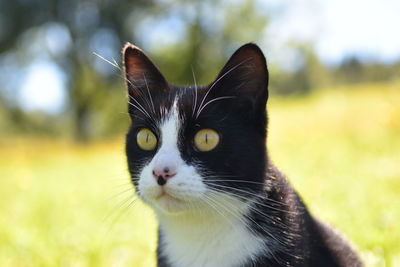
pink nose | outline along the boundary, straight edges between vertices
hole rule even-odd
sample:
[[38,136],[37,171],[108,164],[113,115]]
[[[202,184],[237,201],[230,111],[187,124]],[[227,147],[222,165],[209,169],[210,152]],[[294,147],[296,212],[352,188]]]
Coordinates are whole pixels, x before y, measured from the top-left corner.
[[156,156],[154,160],[153,175],[157,181],[157,183],[161,186],[165,185],[166,184],[168,179],[176,175],[178,167],[179,158],[177,154],[176,153],[172,153],[165,151],[160,151]]
[[163,186],[165,183],[166,185],[167,180],[175,175],[176,175],[176,167],[174,166],[156,166],[153,170],[153,176],[157,179],[157,183],[161,186]]

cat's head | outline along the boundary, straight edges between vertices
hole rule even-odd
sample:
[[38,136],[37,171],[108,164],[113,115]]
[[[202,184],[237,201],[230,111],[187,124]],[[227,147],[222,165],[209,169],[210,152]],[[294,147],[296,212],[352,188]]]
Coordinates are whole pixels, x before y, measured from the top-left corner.
[[173,213],[196,209],[212,209],[217,197],[229,197],[244,202],[263,188],[266,164],[266,153],[265,149],[267,118],[266,113],[266,104],[268,96],[268,73],[265,58],[261,50],[254,44],[247,44],[239,48],[228,61],[215,80],[208,85],[176,86],[168,83],[159,70],[145,54],[137,47],[127,43],[123,50],[124,65],[129,97],[129,112],[131,119],[131,125],[126,138],[126,151],[131,178],[141,198],[161,212]]

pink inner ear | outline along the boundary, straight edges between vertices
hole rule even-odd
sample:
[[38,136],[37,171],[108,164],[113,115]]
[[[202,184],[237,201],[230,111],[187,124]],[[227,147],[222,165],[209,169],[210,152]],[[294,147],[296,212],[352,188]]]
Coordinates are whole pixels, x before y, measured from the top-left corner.
[[146,55],[137,47],[128,43],[123,50],[124,61],[126,76],[128,84],[129,92],[131,96],[135,97],[139,95],[142,88],[152,91],[161,89],[165,90],[167,83],[165,79],[158,69]]
[[135,89],[135,84],[137,80],[141,77],[143,77],[143,72],[145,71],[142,65],[137,61],[138,55],[136,54],[130,53],[129,55],[125,54],[125,69],[127,78],[129,94],[134,97],[138,97],[140,94],[140,90]]
[[146,71],[146,68],[143,63],[140,55],[135,53],[136,54],[126,55],[125,60],[125,66],[127,74],[132,78],[135,79],[141,78]]

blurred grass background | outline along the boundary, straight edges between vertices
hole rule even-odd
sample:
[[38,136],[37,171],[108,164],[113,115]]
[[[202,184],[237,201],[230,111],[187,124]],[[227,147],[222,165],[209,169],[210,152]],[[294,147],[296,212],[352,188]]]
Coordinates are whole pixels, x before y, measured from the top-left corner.
[[122,46],[128,41],[142,47],[171,82],[185,85],[194,83],[203,84],[212,81],[231,53],[244,43],[256,42],[266,54],[270,74],[269,131],[268,148],[273,159],[289,178],[314,213],[344,232],[358,249],[368,266],[396,267],[400,266],[400,108],[400,37],[398,33],[400,1],[394,0],[369,1],[361,0],[328,0],[324,1],[292,0],[267,1],[261,0],[128,0],[114,1],[92,0],[0,0],[0,266],[154,266],[155,236],[156,223],[152,212],[134,197],[126,170],[123,137],[129,123],[120,54]]
[[[15,139],[1,143],[0,182],[0,266],[155,266],[156,224],[153,213],[138,200],[130,206],[130,200],[135,199],[126,171],[122,139],[90,143],[84,146],[50,139]],[[368,266],[400,266],[400,232],[399,223],[400,161],[400,93],[397,84],[375,84],[327,89],[300,99],[272,97],[269,104],[270,121],[268,146],[272,157],[278,166],[284,171],[311,209],[313,213],[341,230],[357,248]]]

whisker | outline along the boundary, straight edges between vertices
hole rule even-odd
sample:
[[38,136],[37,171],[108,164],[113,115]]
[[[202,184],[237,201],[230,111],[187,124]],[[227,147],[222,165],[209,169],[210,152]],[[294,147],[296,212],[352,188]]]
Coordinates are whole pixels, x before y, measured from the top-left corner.
[[136,199],[138,198],[133,195],[130,195],[124,198],[116,204],[113,208],[102,220],[102,222],[106,222],[107,220],[127,203],[130,201],[133,196],[135,200]]
[[102,56],[95,52],[92,52],[93,54],[101,59],[106,62],[120,70],[121,70],[121,69],[116,62],[115,59],[114,60],[113,58],[114,62],[112,62],[108,60]]
[[137,203],[138,197],[136,197],[130,201],[128,205],[127,205],[121,210],[120,211],[114,218],[111,223],[108,230],[107,231],[107,235],[111,231],[115,224],[122,216],[122,215],[126,214],[127,211]]
[[[263,217],[269,218],[267,219],[271,221],[278,222],[275,224],[279,224],[282,227],[286,228],[288,226],[284,224],[280,221],[277,221],[272,215],[268,214],[266,214],[257,208],[250,204],[248,207],[259,214],[265,216]],[[226,195],[226,192],[222,190],[216,189],[210,189],[213,191],[219,192],[221,193],[225,193]],[[233,199],[234,197],[235,196],[227,195],[226,196]],[[258,204],[258,203],[252,200],[251,199],[252,204]],[[244,202],[241,198],[239,201]]]
[[114,176],[116,177],[111,178],[106,178],[102,179],[102,181],[114,183],[116,182],[120,182],[129,180],[127,175],[126,177],[126,175],[121,173],[122,174],[116,175]]
[[116,66],[118,66],[119,69],[121,70],[121,69],[118,64],[114,58],[112,58],[113,62]]
[[[117,193],[108,198],[107,200],[110,200],[117,197],[122,195],[123,194],[129,192],[130,194],[130,191],[134,190],[133,187],[128,187],[130,188],[124,189],[124,190]],[[134,194],[134,191],[133,192]]]
[[[138,86],[133,85],[133,84],[130,80],[129,82],[132,86],[133,87],[137,90],[140,91],[139,97],[146,103],[149,108],[153,108],[152,107],[148,99],[145,95],[145,93],[144,93],[142,88]],[[143,105],[142,107],[143,109],[147,111],[146,108],[145,109]],[[134,99],[131,95],[130,97],[133,99]],[[146,85],[147,83],[145,79]],[[139,102],[137,101],[136,101],[137,103]],[[154,109],[154,106],[153,107]]]
[[[129,101],[128,103],[133,106],[137,108],[139,110],[150,119],[152,119],[148,112],[144,109],[144,108],[137,100],[130,96],[129,95],[130,99],[131,99],[135,101],[136,102],[138,106],[137,106]],[[140,106],[140,110],[139,108]]]
[[[149,102],[147,97],[145,96],[145,92],[143,92],[143,88],[141,86],[137,86],[133,84],[137,82],[137,80],[133,79],[132,78],[133,82],[129,81],[130,85],[132,85],[136,90],[140,91],[139,97],[146,103],[149,108],[153,108],[152,107]],[[146,79],[144,73],[143,75],[144,79],[147,90],[148,90],[147,80]],[[154,109],[154,106],[153,107]]]
[[152,98],[152,96],[150,92],[148,84],[144,73],[143,72],[143,76],[146,86],[147,90],[150,100],[154,114],[156,113],[155,110],[154,104]]
[[[128,104],[134,107],[145,115],[151,120],[152,120],[152,118],[148,112],[146,110],[137,100],[133,98],[128,94],[128,96],[136,102],[136,104],[134,104],[128,101]],[[144,75],[144,79],[151,103],[148,102],[147,98],[145,98],[143,92],[140,95],[142,99],[146,102],[148,106],[152,108],[152,109],[155,114],[155,109],[151,94],[148,85],[148,84],[146,79]],[[99,54],[95,52],[93,52],[94,55],[116,68],[122,72],[123,71],[114,58],[112,58],[112,62]],[[132,82],[123,75],[119,74],[115,74],[121,78],[130,85],[134,88],[138,89],[138,90],[142,91],[140,87],[135,86]]]
[[132,188],[132,181],[130,180],[128,180],[123,183],[119,183],[114,185],[113,187],[116,188],[124,186],[126,186],[130,185]]
[[[218,210],[218,208],[211,203],[217,204],[216,203],[212,201],[212,200],[209,196],[205,195],[203,195],[205,199],[202,200],[204,201],[213,208],[214,208],[214,209],[220,216],[228,221],[231,225],[233,228],[233,225],[231,221],[230,220],[229,221],[227,217],[222,214],[220,210]],[[208,202],[206,201],[207,199],[208,201]]]
[[[256,182],[252,181],[240,180],[234,180],[218,179],[221,178],[226,178],[224,177],[231,178],[235,178],[239,176],[232,176],[226,175],[228,176],[220,175],[218,176],[207,176],[207,178],[219,178],[214,180],[211,179],[207,179],[206,182],[232,182],[245,183],[254,184],[265,185],[265,183]],[[289,204],[272,199],[269,198],[268,200],[275,203],[286,206],[290,206],[290,204]]]
[[[280,244],[285,246],[286,244],[283,242],[279,240],[264,227],[262,226],[252,218],[250,216],[246,216],[245,214],[246,219],[247,219],[253,223],[257,226],[258,226],[260,230],[261,230],[273,239]],[[232,205],[232,204],[228,202],[228,203]],[[247,223],[244,225],[248,225]]]
[[[240,180],[223,180],[225,179],[211,180],[207,179],[207,181],[214,182],[232,182],[245,183],[254,184],[265,185],[265,183],[256,182],[252,181]],[[277,204],[283,205],[286,206],[290,206],[290,204],[289,204],[272,199],[268,198],[268,200]],[[211,178],[215,178],[224,177],[223,176],[215,176]],[[235,176],[225,176],[225,177],[227,177],[235,178]],[[208,177],[210,177],[209,175]]]
[[[232,182],[245,183],[261,185],[265,185],[265,183],[259,182],[250,181],[242,180],[232,180],[220,179],[216,180],[218,179],[212,180],[213,179],[206,179],[208,180],[206,181],[215,182]],[[224,176],[215,176],[215,178],[224,177]],[[232,176],[225,176],[227,177],[234,177]],[[206,177],[208,178],[210,176]],[[212,178],[214,178],[213,176]]]
[[[204,196],[208,198],[208,200],[212,202],[218,207],[218,205],[222,208],[223,208],[228,212],[235,218],[237,219],[246,226],[248,226],[248,224],[241,216],[241,214],[235,213],[235,210],[232,210],[225,206],[221,203],[215,200],[210,196],[211,197],[207,197],[205,194]],[[228,220],[234,230],[236,227],[232,222]],[[227,219],[227,217],[222,214],[223,213],[218,212],[222,217]],[[256,233],[250,228],[247,229],[254,234]],[[248,250],[250,256],[251,255],[252,255],[247,247],[244,247],[244,249]],[[218,197],[218,194],[214,193],[214,197],[216,194]],[[212,193],[214,192],[210,192],[208,193]],[[218,211],[217,207],[216,210]]]
[[[266,228],[261,226],[250,217],[249,216],[245,214],[244,216],[250,221],[251,221],[256,224],[259,228],[276,242],[278,243],[276,244],[282,245],[282,248],[280,249],[287,250],[287,244],[291,243],[289,242],[291,241],[287,238],[279,236],[276,236],[269,232]],[[274,254],[269,251],[265,251],[268,253],[278,262],[282,262],[283,264],[283,261],[278,259]],[[286,229],[287,227],[288,226],[282,225],[281,224],[282,229]],[[253,228],[249,228],[250,231],[254,233],[255,232],[251,229]],[[226,193],[223,191],[221,191],[223,195],[224,193],[226,197]],[[243,220],[240,220],[244,223],[247,225],[249,225],[245,222],[243,222]],[[272,218],[268,218],[269,222],[271,219]],[[230,196],[228,196],[232,198],[234,197]],[[214,193],[215,194],[213,190],[212,193]],[[284,240],[279,240],[282,239]]]
[[[215,81],[213,83],[207,91],[202,100],[200,104],[199,109],[201,108],[205,100],[210,92],[218,82],[222,79],[228,74],[237,68],[241,65],[248,61],[252,59],[253,58],[249,58],[245,60],[244,60],[233,67],[227,71],[222,75]],[[198,116],[200,114],[197,114],[197,118]]]
[[196,119],[197,119],[203,109],[209,104],[216,101],[226,99],[236,98],[236,96],[221,96],[223,97],[218,97],[213,99],[209,101],[201,107],[198,111],[196,115]]
[[148,118],[150,118],[146,115],[147,114],[143,112],[139,107],[134,104],[130,102],[128,102],[128,104],[134,107],[141,112],[143,113],[141,114],[143,114]]
[[191,69],[194,82],[195,86],[195,95],[194,93],[195,97],[194,104],[192,113],[192,117],[193,117],[196,109],[197,104],[197,100],[198,92],[197,84],[193,68],[193,66],[191,66]]
[[[132,79],[133,81],[132,83],[132,81],[121,75],[117,75],[121,78],[131,86],[135,89],[140,91],[141,92],[139,95],[146,103],[149,107],[153,109],[155,115],[155,110],[151,95],[149,91],[148,92],[149,95],[151,99],[151,105],[150,107],[150,103],[148,100],[145,96],[143,91],[142,91],[141,87],[137,86],[133,83],[134,82],[137,82],[133,79]],[[149,90],[148,84],[144,74],[143,73],[145,83],[148,90]],[[133,97],[128,94],[128,96],[140,105]],[[145,110],[146,110],[143,106],[141,107]]]
[[[258,204],[262,206],[264,206],[274,210],[290,214],[300,214],[296,211],[291,211],[277,208],[266,203],[257,201],[258,197],[259,198],[262,198],[262,196],[245,190],[238,189],[233,187],[215,184],[211,184],[211,185],[216,187],[228,189],[243,193],[248,194],[257,198],[257,199],[251,200]],[[248,201],[248,199],[244,196],[239,195],[231,192],[224,192],[228,194],[233,194],[237,197]],[[270,200],[268,197],[268,201]],[[282,203],[278,203],[276,204],[280,204]]]
[[263,227],[260,225],[250,217],[245,215],[246,214],[235,213],[235,210],[237,207],[228,202],[224,202],[227,204],[229,204],[232,209],[230,209],[225,205],[224,205],[221,203],[222,199],[219,200],[221,201],[217,203],[221,205],[220,206],[226,210],[230,213],[246,226],[247,226],[248,230],[254,234],[257,235],[253,228],[249,227],[248,228],[249,224],[240,216],[244,216],[248,221],[250,221],[259,227],[259,229],[260,229],[277,242],[280,243],[282,243],[278,240],[276,240],[276,238]]

